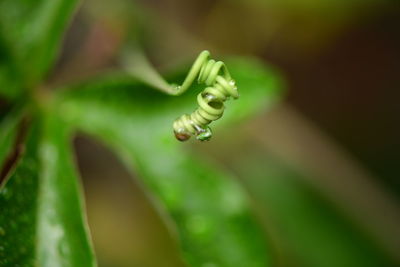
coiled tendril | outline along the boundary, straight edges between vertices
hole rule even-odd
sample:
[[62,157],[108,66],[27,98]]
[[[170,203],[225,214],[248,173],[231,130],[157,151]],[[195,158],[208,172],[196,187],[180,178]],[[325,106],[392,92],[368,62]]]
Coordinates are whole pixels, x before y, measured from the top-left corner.
[[186,141],[194,134],[198,140],[202,141],[209,140],[212,135],[211,129],[207,126],[212,122],[220,118],[223,114],[225,107],[223,103],[231,97],[237,99],[239,95],[235,82],[231,77],[224,63],[220,61],[209,59],[210,52],[206,51],[202,51],[194,63],[187,77],[181,86],[176,86],[176,94],[179,94],[187,89],[193,82],[198,74],[198,83],[203,84],[207,86],[202,92],[198,94],[197,99],[199,106],[191,115],[185,114],[173,122],[173,127],[176,138],[180,141]]

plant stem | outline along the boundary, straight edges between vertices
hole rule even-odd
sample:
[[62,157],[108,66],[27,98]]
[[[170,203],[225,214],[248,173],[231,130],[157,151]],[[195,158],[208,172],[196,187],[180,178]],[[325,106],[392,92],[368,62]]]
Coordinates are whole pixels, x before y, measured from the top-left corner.
[[134,49],[124,53],[122,59],[122,65],[125,71],[129,74],[140,80],[150,86],[167,94],[174,95],[176,91],[175,87],[171,85],[156,71],[142,51],[138,49]]
[[[160,91],[170,95],[180,95],[186,91],[191,85],[197,77],[201,70],[203,65],[207,60],[210,54],[207,50],[201,52],[192,66],[181,86],[174,84],[169,84],[154,68],[151,64],[148,59],[140,49],[134,49],[124,53],[122,61],[122,65],[126,72],[145,83],[154,88]],[[225,78],[230,79],[230,75],[224,64],[220,62],[222,66]]]

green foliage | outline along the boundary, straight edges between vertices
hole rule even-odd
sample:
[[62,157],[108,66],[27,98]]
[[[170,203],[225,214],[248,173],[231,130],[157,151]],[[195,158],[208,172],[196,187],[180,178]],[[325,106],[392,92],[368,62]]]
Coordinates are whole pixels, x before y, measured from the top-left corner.
[[35,236],[36,213],[37,205],[35,201],[38,189],[38,170],[36,155],[38,145],[32,133],[26,143],[26,155],[19,163],[17,168],[5,187],[1,189],[0,196],[0,200],[2,211],[0,218],[1,232],[1,245],[2,249],[0,253],[1,258],[0,262],[2,266],[14,266],[18,264],[29,266],[33,266],[35,262]]
[[[62,37],[77,2],[68,0],[1,0],[0,5],[0,95],[8,100],[11,107],[0,123],[0,166],[8,172],[0,188],[0,266],[97,266],[87,227],[80,183],[74,162],[71,140],[79,130],[104,144],[118,156],[132,173],[138,174],[141,183],[172,234],[179,240],[182,256],[189,266],[253,267],[272,266],[274,262],[274,251],[244,189],[233,173],[204,158],[194,154],[189,145],[177,142],[172,133],[172,122],[180,115],[194,110],[196,95],[203,88],[196,86],[180,97],[173,97],[154,90],[142,82],[117,69],[114,73],[102,75],[82,83],[64,86],[53,91],[41,91],[45,84],[45,77],[53,66]],[[279,164],[268,165],[246,155],[240,158],[248,167],[237,164],[240,176],[248,176],[246,184],[255,197],[261,210],[273,218],[274,223],[280,226],[278,232],[291,248],[297,265],[289,261],[287,266],[383,266],[387,263],[384,255],[377,251],[368,239],[352,229],[350,223],[342,228],[340,215],[327,211],[329,204],[317,205],[318,196],[309,195],[308,191],[287,178],[298,175],[287,171],[286,166],[276,169]],[[216,140],[223,125],[233,134],[242,121],[260,111],[272,107],[283,95],[280,77],[274,70],[251,58],[231,58],[225,62],[241,93],[240,100],[228,102],[223,119],[214,122]],[[169,80],[178,83],[184,79],[186,70],[177,71]]]
[[10,152],[11,149],[15,141],[14,139],[15,139],[17,133],[18,123],[19,123],[21,119],[22,111],[20,106],[16,106],[13,110],[9,112],[5,118],[1,121],[0,126],[1,131],[0,134],[0,162],[4,162]]
[[[128,167],[135,170],[144,180],[145,185],[161,200],[161,205],[172,217],[177,226],[185,257],[191,266],[203,266],[208,263],[220,266],[267,266],[269,261],[263,233],[252,217],[245,194],[232,177],[211,165],[204,164],[201,160],[187,152],[184,146],[171,137],[171,123],[177,114],[182,114],[186,110],[193,109],[193,100],[197,92],[193,90],[186,95],[178,98],[172,98],[136,82],[121,83],[113,77],[74,87],[59,98],[62,112],[68,123],[106,143],[121,156]],[[228,121],[237,122],[278,96],[277,80],[259,64],[248,60],[232,60],[230,64],[232,73],[237,79],[238,86],[247,90],[242,99],[229,105],[224,119],[215,123],[219,124]],[[170,80],[181,80],[180,76]]]
[[45,115],[41,122],[34,122],[34,126],[30,130],[26,141],[25,152],[6,185],[0,190],[0,204],[2,211],[0,218],[0,231],[1,237],[0,266],[31,266],[35,265],[44,266],[95,266],[94,259],[83,216],[79,187],[72,160],[70,145],[70,133],[66,125],[55,118]]
[[65,28],[76,5],[77,0],[56,0],[52,1],[42,0],[26,0],[22,1],[6,0],[2,0],[0,4],[0,93],[9,97],[14,97],[20,94],[22,90],[27,89],[38,84],[46,73],[53,62],[59,48],[59,44]]
[[[330,203],[308,186],[300,182],[298,177],[303,176],[281,161],[274,158],[257,148],[253,147],[254,153],[250,156],[237,158],[236,169],[248,178],[245,183],[267,215],[270,226],[274,228],[281,241],[288,243],[287,254],[283,261],[283,266],[331,267],[338,266],[346,267],[387,266],[395,266],[371,239],[367,237]],[[294,260],[298,264],[293,264]]]
[[[0,93],[9,98],[19,96],[26,104],[21,108],[19,104],[1,123],[1,148],[0,159],[4,168],[6,162],[21,144],[25,151],[13,162],[0,193],[0,204],[2,212],[0,218],[0,260],[2,266],[95,266],[95,261],[89,238],[82,206],[81,194],[71,154],[70,141],[75,130],[81,130],[106,143],[122,158],[129,168],[139,172],[148,190],[154,194],[166,221],[173,219],[181,244],[184,257],[191,266],[203,266],[210,263],[219,266],[267,266],[270,258],[263,231],[252,214],[248,199],[242,189],[231,175],[210,164],[206,164],[189,153],[171,134],[171,123],[176,116],[193,108],[194,90],[180,98],[173,98],[157,92],[123,74],[93,80],[57,95],[55,103],[51,100],[37,102],[33,97],[48,68],[52,65],[64,28],[74,7],[75,1],[28,1],[22,2],[2,1],[0,21],[1,38]],[[241,100],[228,107],[226,121],[238,121],[263,107],[267,101],[276,100],[279,95],[278,85],[271,74],[258,63],[250,60],[242,59],[232,61],[232,73],[236,78],[238,85],[247,89]],[[27,136],[21,138],[22,124],[29,124]],[[183,79],[181,75],[172,80]]]

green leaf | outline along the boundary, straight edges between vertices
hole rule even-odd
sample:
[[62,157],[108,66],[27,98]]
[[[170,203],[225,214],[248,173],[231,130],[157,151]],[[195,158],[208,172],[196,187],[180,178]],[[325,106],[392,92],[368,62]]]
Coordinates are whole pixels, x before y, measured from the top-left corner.
[[30,266],[34,266],[35,257],[34,253],[35,249],[35,224],[36,216],[35,212],[36,206],[35,196],[38,188],[37,160],[34,154],[37,150],[36,137],[30,136],[26,146],[26,154],[8,181],[5,187],[0,190],[0,205],[1,209],[0,222],[0,233],[1,237],[0,242],[0,266],[13,266],[17,265]]
[[0,167],[3,166],[4,161],[7,157],[14,143],[17,133],[18,127],[18,123],[20,122],[22,115],[22,110],[20,106],[14,108],[14,110],[10,111],[4,119],[0,123]]
[[46,73],[56,57],[59,47],[60,40],[63,35],[65,28],[76,5],[77,0],[23,0],[19,1],[9,0],[1,0],[0,6],[0,93],[10,97],[16,96],[21,88],[36,86]]
[[363,230],[360,225],[356,225],[314,189],[306,183],[307,179],[300,173],[280,160],[252,145],[243,154],[239,154],[231,164],[240,176],[247,177],[244,181],[267,218],[270,230],[274,232],[280,241],[276,245],[281,252],[281,261],[283,266],[332,267],[351,267],[398,266]]
[[21,79],[19,75],[18,70],[15,64],[11,54],[5,44],[2,34],[0,30],[0,94],[10,98],[16,96],[18,92],[21,88],[18,87],[21,86]]
[[[78,86],[60,97],[60,109],[65,119],[83,131],[101,140],[118,153],[129,168],[140,174],[147,187],[161,203],[162,209],[168,211],[178,230],[184,257],[192,266],[269,266],[270,258],[264,234],[254,217],[245,194],[232,176],[186,151],[188,145],[177,142],[172,133],[172,121],[185,112],[190,112],[196,108],[196,95],[201,89],[197,87],[187,94],[180,97],[166,96],[124,76],[115,76]],[[226,122],[237,122],[279,97],[280,91],[275,87],[278,83],[274,75],[255,62],[242,60],[232,60],[228,66],[241,91],[241,99],[230,103],[223,118],[214,124]],[[179,77],[172,81],[180,81],[183,77]],[[217,133],[213,138],[219,138]]]
[[95,266],[94,256],[88,238],[86,224],[84,218],[79,186],[74,168],[69,145],[69,131],[63,124],[54,117],[48,117],[41,123],[35,122],[27,137],[25,154],[5,186],[0,192],[0,205],[1,209],[0,222],[0,266]]

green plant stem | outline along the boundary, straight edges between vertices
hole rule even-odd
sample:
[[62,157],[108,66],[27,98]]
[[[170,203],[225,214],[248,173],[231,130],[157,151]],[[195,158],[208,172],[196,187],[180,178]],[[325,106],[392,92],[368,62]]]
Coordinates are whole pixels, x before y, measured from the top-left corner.
[[133,76],[139,80],[154,88],[167,94],[173,95],[176,94],[176,89],[172,86],[156,71],[142,51],[135,49],[130,51],[123,54],[121,62],[124,69],[127,73]]
[[[184,92],[188,90],[201,71],[203,65],[207,60],[210,54],[207,50],[202,51],[195,61],[186,77],[181,86],[175,84],[171,84],[166,81],[151,64],[148,59],[143,52],[139,49],[135,49],[125,52],[122,58],[122,65],[125,71],[136,78],[150,86],[160,91],[170,95],[175,95],[175,96],[183,94]],[[228,80],[232,79],[227,69],[224,64],[220,62],[223,72],[223,76]]]

